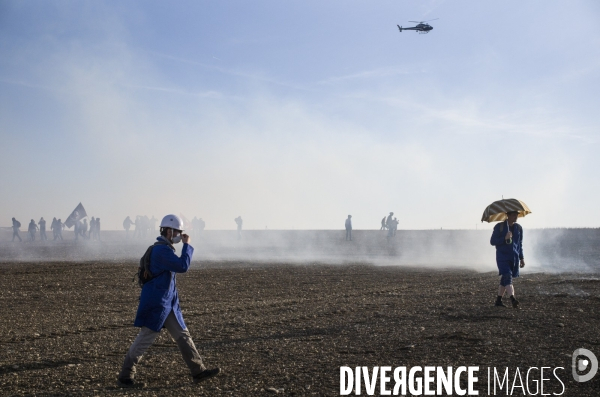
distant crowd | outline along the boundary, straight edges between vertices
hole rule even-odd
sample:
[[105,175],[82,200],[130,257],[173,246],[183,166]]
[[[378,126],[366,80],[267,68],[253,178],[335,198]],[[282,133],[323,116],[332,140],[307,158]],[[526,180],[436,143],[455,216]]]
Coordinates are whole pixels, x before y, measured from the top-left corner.
[[[145,238],[156,234],[156,224],[158,220],[153,215],[150,219],[147,215],[137,215],[134,222],[129,215],[124,220],[122,225],[126,233],[126,238]],[[76,241],[80,238],[85,239],[100,240],[100,235],[101,227],[100,218],[91,217],[89,224],[86,218],[82,220],[77,217],[71,222],[74,227],[74,234]],[[42,217],[37,223],[32,218],[27,229],[27,237],[28,241],[35,241],[37,232],[39,232],[39,239],[43,241],[47,240],[46,229],[46,220]],[[399,222],[391,211],[388,216],[384,216],[381,222],[380,230],[387,231],[388,238],[396,236]],[[63,240],[62,232],[66,228],[72,227],[62,222],[61,219],[53,218],[50,228],[53,234],[53,240]],[[206,224],[202,218],[194,217],[188,224],[194,236],[199,237],[202,232],[205,228]],[[21,223],[13,217],[12,220],[12,226],[13,232],[12,241],[17,240],[22,241],[20,234]],[[346,236],[346,240],[352,240],[352,216],[349,214],[345,222]],[[234,219],[237,227],[237,232],[238,239],[240,239],[242,230],[243,221],[240,215]],[[133,228],[131,236],[129,231]]]
[[[75,240],[81,239],[100,240],[100,235],[101,227],[100,218],[92,217],[88,223],[87,216],[80,220],[80,216],[76,210],[73,217],[72,215],[64,224],[61,219],[53,218],[50,228],[53,234],[53,240],[63,240],[63,230],[73,228],[74,236]],[[123,227],[126,233],[126,238],[143,238],[156,236],[157,231],[156,227],[157,219],[153,216],[137,215],[134,222],[128,215],[123,222]],[[33,218],[27,226],[26,241],[35,241],[39,234],[39,240],[44,241],[48,240],[47,233],[47,222],[42,216],[37,223]],[[201,218],[194,217],[191,221],[187,222],[191,232],[198,238],[206,226],[205,221]],[[23,241],[20,233],[22,225],[20,221],[13,217],[12,220],[12,231],[13,229],[12,241]],[[234,219],[237,226],[238,234],[238,238],[241,238],[242,222],[241,216]],[[130,229],[133,229],[131,236]]]
[[[157,220],[153,215],[151,219],[145,215],[137,215],[134,222],[129,215],[126,217],[122,224],[123,228],[126,232],[126,238],[144,238],[149,235],[154,237],[156,234],[156,226]],[[202,218],[195,217],[190,221],[184,220],[188,225],[188,230],[191,225],[191,232],[197,237],[205,228],[206,224]],[[238,224],[238,230],[241,230],[241,216],[236,219],[236,224]],[[132,235],[130,237],[130,231],[133,227]]]
[[[397,218],[393,217],[394,213],[390,212],[388,216],[384,216],[381,222],[381,226],[380,230],[387,231],[387,238],[395,237],[398,227],[399,222]],[[347,219],[345,221],[346,241],[352,241],[352,215],[348,215]]]
[[[100,240],[101,223],[99,218],[91,217],[89,224],[86,219],[80,220],[73,221],[75,239],[85,239]],[[27,241],[35,241],[37,232],[39,232],[39,239],[42,241],[48,240],[46,233],[46,221],[42,216],[37,224],[33,218],[28,225],[27,230]],[[53,218],[50,228],[53,234],[53,240],[63,240],[62,233],[64,229],[69,227],[62,222],[61,219]],[[12,227],[13,231],[12,242],[16,239],[22,241],[20,234],[21,223],[13,217],[12,220]]]
[[381,226],[380,230],[387,230],[388,232],[388,237],[392,237],[396,235],[397,230],[399,222],[396,217],[393,217],[394,213],[390,212],[388,216],[384,216],[382,220],[381,221]]
[[132,238],[145,238],[150,232],[153,236],[156,232],[156,224],[157,220],[153,215],[151,219],[147,216],[143,216],[137,215],[135,222],[131,220],[128,215],[123,222],[123,227],[126,232],[126,238],[129,238],[129,232],[132,226],[134,226],[133,234]]

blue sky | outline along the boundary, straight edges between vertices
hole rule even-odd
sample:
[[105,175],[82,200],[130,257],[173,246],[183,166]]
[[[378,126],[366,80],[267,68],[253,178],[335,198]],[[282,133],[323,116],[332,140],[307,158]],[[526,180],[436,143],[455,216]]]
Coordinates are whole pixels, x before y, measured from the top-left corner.
[[[600,192],[598,149],[600,133],[600,3],[593,1],[548,2],[544,1],[270,1],[179,2],[139,1],[117,2],[50,2],[0,1],[0,165],[2,169],[0,224],[8,226],[13,215],[21,220],[63,218],[81,201],[91,215],[102,217],[104,228],[119,228],[123,217],[141,214],[160,216],[169,212],[202,217],[211,229],[233,229],[235,216],[241,215],[250,229],[340,229],[347,214],[353,214],[354,228],[375,228],[389,210],[399,214],[400,228],[475,228],[486,205],[502,196],[523,199],[534,213],[521,221],[525,227],[598,227],[600,219],[597,203]],[[409,20],[437,19],[429,35],[398,31],[395,25],[410,26]]]

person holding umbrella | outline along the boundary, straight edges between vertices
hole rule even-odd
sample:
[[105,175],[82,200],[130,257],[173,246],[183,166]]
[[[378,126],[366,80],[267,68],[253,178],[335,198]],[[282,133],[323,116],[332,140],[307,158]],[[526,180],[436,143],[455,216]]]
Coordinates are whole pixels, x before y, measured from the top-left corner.
[[506,307],[506,305],[501,301],[506,292],[509,295],[513,308],[519,308],[519,302],[516,298],[513,283],[513,278],[519,277],[519,269],[524,267],[525,263],[522,244],[523,240],[523,228],[516,222],[518,217],[523,217],[531,212],[525,203],[515,199],[505,199],[495,202],[486,208],[482,220],[488,222],[497,221],[501,221],[494,226],[493,233],[490,240],[491,245],[496,246],[496,259],[497,265],[501,279],[495,306]]

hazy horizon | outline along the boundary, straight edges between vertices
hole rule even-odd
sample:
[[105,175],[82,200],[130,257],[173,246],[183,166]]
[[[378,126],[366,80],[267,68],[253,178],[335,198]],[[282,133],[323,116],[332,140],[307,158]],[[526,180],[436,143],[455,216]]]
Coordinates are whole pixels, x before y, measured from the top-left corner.
[[[208,261],[219,262],[226,266],[233,263],[246,263],[258,266],[271,264],[292,263],[308,265],[323,263],[331,264],[366,263],[379,266],[397,266],[409,268],[446,269],[458,269],[497,273],[496,250],[490,243],[490,232],[483,230],[398,230],[397,235],[388,239],[386,231],[362,230],[353,231],[353,241],[345,241],[345,232],[341,230],[255,230],[243,232],[241,240],[232,230],[207,230],[201,234],[191,233],[191,244],[194,248],[193,261],[203,267]],[[132,232],[127,239],[123,231],[102,232],[102,241],[84,239],[74,240],[74,233],[63,233],[64,241],[10,242],[11,231],[6,230],[0,233],[0,263],[27,262],[45,263],[52,262],[100,262],[131,261],[134,267],[147,247],[154,241],[155,235],[150,232],[134,238]],[[600,233],[598,229],[535,229],[526,231],[523,247],[526,264],[523,273],[549,272],[554,273],[598,273],[600,269],[600,259],[597,241]],[[176,250],[181,250],[182,244],[176,244]]]
[[[0,226],[7,227],[14,216],[26,227],[30,219],[66,218],[80,201],[90,216],[100,216],[104,230],[120,230],[125,216],[179,214],[204,218],[208,230],[233,230],[235,217],[241,215],[247,230],[340,230],[347,215],[352,213],[354,229],[377,229],[383,216],[394,210],[403,230],[492,228],[479,222],[486,205],[503,197],[523,199],[534,213],[519,221],[525,228],[600,227],[600,211],[595,210],[600,184],[598,93],[600,86],[600,2],[589,0],[550,3],[542,1],[475,2],[434,0],[368,3],[349,1],[228,2],[184,1],[174,5],[156,1],[130,1],[125,3],[4,1],[0,3],[0,132],[1,143]],[[435,19],[431,33],[399,32],[396,25],[413,26],[407,21]]]

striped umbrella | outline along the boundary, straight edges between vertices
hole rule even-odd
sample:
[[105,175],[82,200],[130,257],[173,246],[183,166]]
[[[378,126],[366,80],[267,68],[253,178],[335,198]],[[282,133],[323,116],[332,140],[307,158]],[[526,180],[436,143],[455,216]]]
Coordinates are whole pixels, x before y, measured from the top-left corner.
[[515,199],[502,199],[491,204],[486,208],[483,214],[481,221],[484,222],[498,222],[503,221],[507,219],[506,212],[518,211],[519,213],[518,217],[523,217],[531,213],[531,211],[527,205],[523,202],[519,200]]

